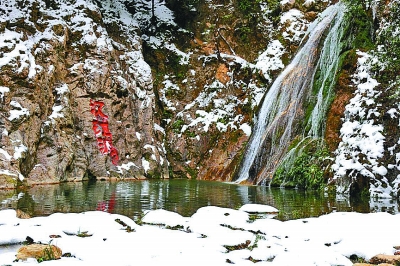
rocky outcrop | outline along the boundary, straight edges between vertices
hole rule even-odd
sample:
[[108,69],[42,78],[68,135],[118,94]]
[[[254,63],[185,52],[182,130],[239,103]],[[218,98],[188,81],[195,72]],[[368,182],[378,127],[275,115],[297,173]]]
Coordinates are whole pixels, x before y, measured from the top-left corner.
[[[152,87],[151,70],[143,59],[138,26],[136,22],[121,3],[104,2],[98,5],[94,2],[34,1],[27,3],[8,1],[1,6],[1,35],[0,86],[1,98],[0,109],[2,113],[0,120],[1,141],[0,156],[0,183],[2,187],[22,181],[27,184],[46,183],[102,177],[138,178],[153,177],[168,177],[167,162],[162,142],[164,132],[156,125],[160,123],[154,115],[155,99]],[[99,120],[91,112],[91,101],[101,102],[104,114],[108,117],[108,133],[112,135],[112,145],[120,156],[117,164],[109,155],[116,154],[108,149],[101,151],[98,147],[99,139],[98,132],[94,132],[93,121]],[[104,145],[110,145],[103,128]]]

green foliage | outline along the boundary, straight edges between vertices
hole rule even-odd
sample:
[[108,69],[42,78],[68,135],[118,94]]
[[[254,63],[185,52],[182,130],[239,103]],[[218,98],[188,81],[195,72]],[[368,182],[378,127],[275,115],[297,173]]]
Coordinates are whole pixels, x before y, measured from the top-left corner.
[[287,220],[300,219],[309,217],[309,214],[305,211],[302,209],[294,209],[296,210],[286,211],[280,210],[278,214],[278,219],[283,220]]
[[125,227],[126,232],[130,233],[131,232],[135,232],[135,229],[133,229],[128,225],[124,222],[118,218],[116,219],[115,220],[115,221],[124,227]]
[[196,137],[196,133],[192,131],[186,130],[185,133],[185,135],[191,138],[192,138]]
[[177,230],[184,231],[185,227],[184,229],[184,226],[180,225],[172,226],[166,225],[165,228],[171,230]]
[[138,219],[134,220],[135,223],[139,225],[143,225],[144,224],[143,220],[147,213],[146,213],[142,211],[141,212],[137,218]]
[[238,3],[239,9],[246,13],[250,11],[253,5],[252,0],[239,0]]
[[243,135],[242,131],[238,130],[236,130],[232,131],[229,135],[229,142],[232,143],[237,143],[240,137]]
[[400,19],[399,15],[400,10],[400,6],[398,2],[392,2],[388,16],[386,19],[388,23],[381,30],[377,38],[377,44],[380,45],[381,51],[378,55],[380,61],[385,62],[387,66],[384,71],[380,71],[378,65],[377,70],[379,77],[379,81],[382,83],[388,83],[392,81],[396,81],[399,94],[400,92],[400,81],[398,77],[398,73],[400,72],[400,62],[399,58],[400,54],[400,38],[399,34],[394,34],[398,29],[399,24],[400,26]]
[[172,128],[175,133],[180,133],[182,128],[184,124],[184,121],[182,119],[178,119],[172,124]]
[[[250,19],[255,18],[257,13],[260,12],[260,3],[263,1],[261,0],[239,0],[238,2],[237,0],[238,9],[244,16],[245,18]],[[270,0],[267,2],[272,1],[277,1],[275,0]]]
[[368,188],[363,188],[361,192],[360,197],[363,199],[369,199],[370,197],[370,193]]
[[248,36],[251,32],[251,31],[250,27],[246,26],[241,26],[243,27],[238,28],[238,30],[241,41],[247,43],[249,41]]
[[267,2],[269,9],[273,11],[280,7],[280,1],[276,0],[269,0],[265,1],[259,0],[239,0],[238,3],[239,10],[241,10],[244,14],[248,14],[253,13],[255,12],[258,5],[263,2]]
[[345,35],[349,41],[349,45],[354,48],[358,49],[367,50],[374,48],[372,32],[374,32],[373,24],[371,14],[367,13],[366,9],[363,5],[363,1],[356,0],[354,1],[347,1],[348,9],[346,13],[346,20],[349,24],[349,26]]
[[283,185],[289,187],[298,187],[308,189],[322,189],[325,185],[324,172],[322,168],[325,160],[329,156],[328,150],[324,147],[311,148],[307,147],[299,152],[295,157],[293,161],[289,162],[285,162],[280,165],[274,175],[271,185],[275,186],[279,186]]
[[252,96],[250,95],[249,94],[247,103],[241,106],[241,113],[245,114],[249,114],[247,115],[252,116],[254,111],[253,107],[252,106]]
[[175,77],[179,79],[183,79],[186,75],[186,73],[188,70],[188,65],[186,64],[181,64],[182,56],[173,54],[170,54],[167,59],[169,67],[173,70]]
[[55,256],[54,251],[51,245],[51,241],[50,241],[46,248],[43,250],[43,254],[42,257],[37,258],[37,262],[40,263],[46,261],[55,260],[56,258],[56,254]]
[[162,114],[162,118],[165,119],[172,119],[173,117],[173,113],[172,111],[168,109],[164,109]]
[[254,248],[258,247],[258,242],[261,240],[265,240],[266,238],[262,235],[258,234],[257,233],[256,238],[253,244],[248,246],[248,248],[251,252]]
[[80,231],[80,228],[78,232],[76,235],[77,236],[82,238],[91,237],[92,235],[93,234],[89,234],[88,231]]
[[156,169],[153,170],[148,172],[146,176],[149,178],[156,179],[161,179],[162,177],[162,173]]
[[275,13],[276,14],[279,10],[280,12],[280,1],[278,0],[268,0],[265,2],[267,2],[269,9],[273,12],[271,13]]
[[225,20],[229,21],[233,18],[233,14],[229,14],[222,16],[222,18],[225,22]]
[[348,258],[354,263],[366,263],[368,262],[364,259],[366,258],[361,257],[357,256],[359,255],[353,254]]
[[189,174],[192,179],[196,179],[197,177],[197,172],[198,174],[197,170],[189,167],[185,167],[186,172]]
[[219,118],[218,118],[217,122],[221,123],[225,125],[227,125],[229,121],[229,118],[227,117],[221,117]]

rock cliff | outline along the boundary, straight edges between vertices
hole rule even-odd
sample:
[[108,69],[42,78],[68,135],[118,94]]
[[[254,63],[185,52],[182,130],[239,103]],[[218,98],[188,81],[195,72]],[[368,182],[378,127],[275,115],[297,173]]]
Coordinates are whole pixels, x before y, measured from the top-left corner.
[[[0,125],[1,129],[1,169],[0,183],[9,187],[15,178],[28,184],[57,182],[61,181],[116,177],[143,178],[147,176],[168,177],[165,149],[160,136],[164,134],[154,113],[155,103],[150,66],[143,60],[141,40],[138,35],[139,29],[137,23],[127,11],[122,3],[114,2],[58,1],[1,1],[1,57],[0,61],[1,111]],[[99,119],[91,106],[92,101],[100,103],[108,124],[107,128],[96,127],[94,122]],[[119,160],[114,162],[110,156],[116,154]],[[108,146],[101,151],[101,145]],[[110,151],[110,144],[115,150]]]

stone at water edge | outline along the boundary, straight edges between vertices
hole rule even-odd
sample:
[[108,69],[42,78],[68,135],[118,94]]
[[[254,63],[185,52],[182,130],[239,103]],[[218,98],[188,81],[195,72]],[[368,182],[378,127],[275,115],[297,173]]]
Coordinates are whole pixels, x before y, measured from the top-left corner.
[[400,255],[392,255],[378,254],[370,259],[369,263],[375,264],[379,264],[386,263],[393,265],[399,265],[400,263]]
[[34,258],[38,260],[40,259],[47,260],[53,260],[60,259],[62,255],[62,252],[60,248],[54,245],[38,244],[33,244],[25,246],[24,246],[19,249],[16,256],[18,260],[25,260],[29,258]]

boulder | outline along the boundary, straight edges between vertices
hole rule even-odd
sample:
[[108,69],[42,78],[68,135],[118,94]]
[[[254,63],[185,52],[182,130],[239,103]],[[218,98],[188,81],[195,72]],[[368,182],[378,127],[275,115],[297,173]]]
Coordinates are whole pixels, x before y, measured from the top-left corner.
[[62,252],[60,248],[54,245],[38,244],[32,244],[30,245],[24,246],[19,249],[16,256],[18,260],[25,260],[29,258],[34,258],[39,261],[44,261],[60,259],[62,254]]

